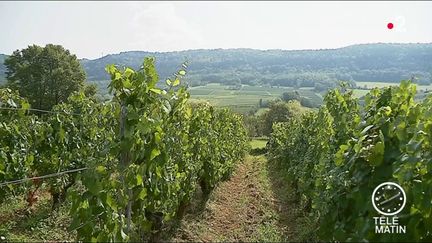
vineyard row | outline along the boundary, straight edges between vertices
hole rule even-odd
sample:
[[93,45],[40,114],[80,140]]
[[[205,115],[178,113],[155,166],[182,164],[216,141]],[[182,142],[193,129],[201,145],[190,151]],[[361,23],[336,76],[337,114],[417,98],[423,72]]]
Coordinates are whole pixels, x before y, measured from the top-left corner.
[[[236,163],[243,158],[247,148],[247,135],[241,117],[225,109],[216,109],[206,103],[189,103],[189,94],[181,81],[186,72],[186,65],[166,82],[166,90],[157,85],[159,79],[152,58],[146,58],[140,70],[108,66],[106,70],[111,76],[110,92],[114,96],[110,102],[99,102],[81,93],[74,93],[67,102],[56,105],[48,114],[30,114],[30,104],[11,89],[0,89],[0,116],[0,182],[57,173],[64,170],[89,169],[75,173],[71,173],[43,180],[37,179],[17,185],[9,184],[0,188],[0,200],[5,200],[12,195],[33,195],[39,188],[46,188],[52,195],[54,209],[67,199],[71,201],[71,230],[76,230],[78,240],[91,241],[129,241],[158,240],[162,227],[175,218],[181,218],[188,204],[200,188],[205,198],[219,182],[229,177]],[[33,202],[30,197],[29,204]]]

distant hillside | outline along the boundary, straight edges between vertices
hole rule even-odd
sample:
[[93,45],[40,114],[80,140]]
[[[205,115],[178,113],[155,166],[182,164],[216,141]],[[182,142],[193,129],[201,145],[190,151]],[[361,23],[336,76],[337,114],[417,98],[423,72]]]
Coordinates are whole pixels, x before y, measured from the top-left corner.
[[303,50],[299,51],[271,50],[266,51],[249,49],[239,49],[193,50],[177,52],[155,53],[137,51],[123,52],[119,54],[109,55],[99,59],[82,61],[82,63],[88,75],[89,80],[103,80],[108,78],[104,70],[105,65],[112,63],[138,68],[145,56],[155,56],[158,68],[162,79],[171,74],[185,59],[189,60],[189,78],[193,83],[208,82],[213,82],[255,84],[263,84],[268,83],[273,85],[294,86],[313,86],[318,82],[341,80],[398,82],[402,79],[406,79],[414,75],[418,76],[420,83],[431,83],[432,61],[432,44],[365,44],[351,46],[343,48],[330,50]]
[[131,66],[137,69],[145,56],[156,56],[156,63],[161,79],[164,79],[175,71],[185,60],[189,60],[188,80],[193,85],[211,82],[220,82],[228,84],[268,84],[272,85],[314,87],[319,90],[335,85],[337,80],[398,82],[402,79],[407,79],[414,75],[418,78],[418,83],[431,84],[432,62],[432,44],[363,44],[350,46],[344,48],[324,50],[299,50],[295,51],[279,50],[231,49],[199,50],[192,50],[176,52],[156,52],[130,51],[109,55],[93,60],[81,60],[89,80],[96,81],[109,79],[104,69],[107,64],[114,64]]

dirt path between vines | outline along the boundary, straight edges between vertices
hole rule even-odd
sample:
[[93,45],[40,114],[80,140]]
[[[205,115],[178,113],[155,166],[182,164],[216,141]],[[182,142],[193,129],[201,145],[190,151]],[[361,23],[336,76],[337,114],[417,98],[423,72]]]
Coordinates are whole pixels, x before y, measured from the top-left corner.
[[291,198],[292,193],[282,178],[275,177],[280,171],[276,171],[267,161],[264,156],[254,156],[248,155],[238,167],[230,179],[219,184],[203,208],[192,207],[181,222],[170,241],[198,241],[202,242],[219,241],[241,242],[262,241],[270,241],[274,242],[299,240],[299,234],[296,222],[299,213]]

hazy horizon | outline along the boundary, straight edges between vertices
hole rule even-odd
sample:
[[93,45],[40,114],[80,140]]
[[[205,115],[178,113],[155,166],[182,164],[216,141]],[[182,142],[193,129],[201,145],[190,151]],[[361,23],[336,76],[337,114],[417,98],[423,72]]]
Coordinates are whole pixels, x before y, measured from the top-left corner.
[[[183,52],[201,50],[237,50],[246,49],[260,51],[310,51],[329,50],[333,50],[340,49],[352,46],[363,45],[386,44],[400,44],[404,45],[417,44],[432,44],[432,42],[416,42],[418,43],[412,42],[407,43],[385,42],[378,42],[374,43],[362,43],[352,44],[345,46],[338,47],[332,48],[308,49],[269,49],[247,48],[242,47],[234,48],[206,48],[192,49],[188,49],[172,51],[158,51],[136,50],[124,50],[119,52],[113,53],[107,53],[103,55],[105,56],[93,58],[85,58],[77,57],[80,59],[84,59],[93,60],[97,59],[102,58],[109,55],[117,55],[122,53],[131,52],[139,52],[158,53],[162,53]],[[3,54],[5,53],[0,53]]]
[[[167,52],[203,49],[233,49],[280,50],[305,50],[336,49],[359,44],[394,43],[432,43],[432,29],[429,25],[432,21],[432,2],[124,2],[0,2],[0,23],[4,33],[0,41],[0,54],[10,54],[15,50],[24,48],[32,44],[44,46],[49,43],[62,45],[80,58],[87,59],[96,59],[109,54],[116,54],[128,51]],[[395,29],[389,30],[386,25],[391,22]]]
[[[112,53],[105,53],[104,56],[92,58],[81,57],[77,56],[80,59],[84,59],[93,60],[97,59],[102,58],[109,55],[117,55],[122,53],[131,52],[139,52],[158,53],[162,53],[183,52],[201,50],[239,50],[244,49],[260,51],[310,51],[329,50],[333,50],[340,49],[352,46],[364,45],[387,44],[405,45],[416,44],[432,44],[432,42],[410,42],[406,43],[390,42],[377,42],[373,43],[360,43],[352,44],[344,46],[332,48],[307,49],[269,49],[249,48],[245,47],[231,48],[207,48],[189,49],[169,51],[159,51],[137,50],[123,50],[118,52]],[[0,54],[9,55],[12,53],[0,53]],[[58,44],[56,43],[46,43],[49,44]],[[19,48],[21,49],[26,48],[27,47]]]

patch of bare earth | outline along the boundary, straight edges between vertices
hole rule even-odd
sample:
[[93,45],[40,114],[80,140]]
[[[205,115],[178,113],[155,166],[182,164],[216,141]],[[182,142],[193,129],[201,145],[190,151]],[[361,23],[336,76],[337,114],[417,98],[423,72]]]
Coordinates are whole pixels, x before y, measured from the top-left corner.
[[270,180],[269,176],[271,172],[264,156],[247,156],[244,161],[240,163],[230,179],[219,184],[212,194],[204,207],[200,209],[193,206],[185,216],[170,241],[198,241],[203,242],[226,241],[246,242],[255,241],[286,241],[292,239],[294,232],[294,226],[290,226],[295,222],[295,213],[290,213],[289,205],[280,196],[275,194],[274,189],[274,182]]

